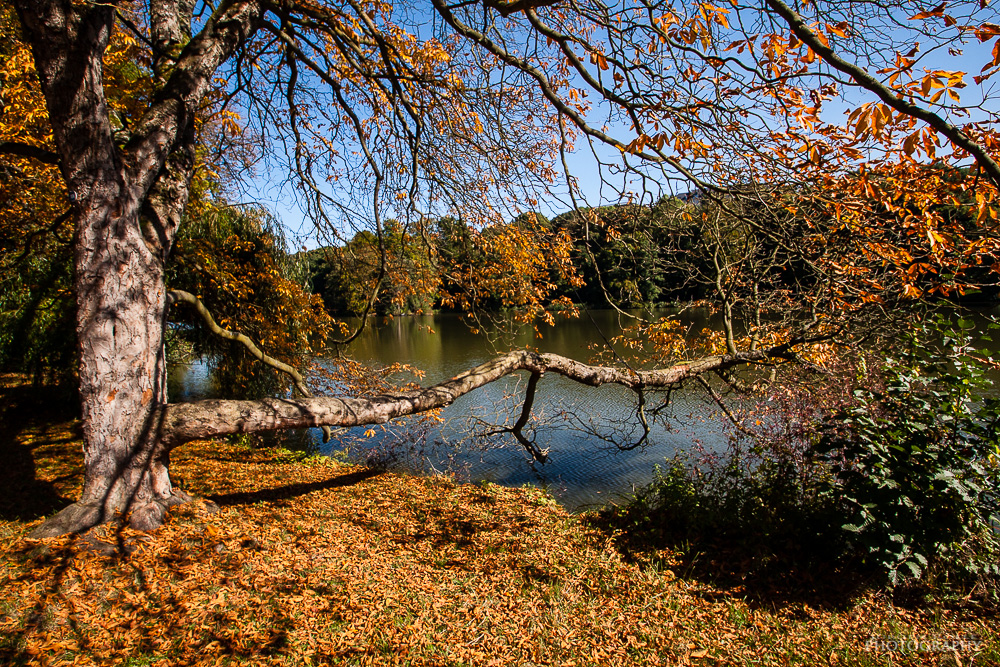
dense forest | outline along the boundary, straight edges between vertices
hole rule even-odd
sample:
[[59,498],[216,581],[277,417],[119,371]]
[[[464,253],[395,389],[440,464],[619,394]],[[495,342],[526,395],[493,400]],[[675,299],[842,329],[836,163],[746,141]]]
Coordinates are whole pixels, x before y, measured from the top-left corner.
[[[526,212],[507,222],[475,229],[453,217],[420,221],[407,227],[391,220],[380,238],[365,229],[343,244],[295,254],[308,278],[307,288],[321,296],[326,309],[333,316],[393,315],[476,308],[492,312],[512,307],[511,293],[536,290],[544,308],[564,309],[569,304],[599,308],[615,307],[632,308],[668,307],[696,303],[717,306],[720,252],[723,264],[740,263],[754,272],[740,282],[761,292],[808,290],[816,279],[801,251],[818,232],[835,242],[836,219],[820,215],[785,214],[783,239],[770,238],[739,218],[756,215],[751,205],[734,214],[726,205],[691,194],[663,198],[651,205],[625,204],[573,210],[549,219],[539,212]],[[950,297],[966,304],[988,305],[997,302],[997,278],[984,258],[950,279],[963,285],[961,292],[939,291],[939,298]],[[961,167],[950,177],[942,166],[942,180],[954,186],[945,194],[953,200],[933,207],[952,224],[972,230],[976,224],[969,196],[959,185],[969,172]],[[552,247],[566,253],[568,263],[552,263],[548,271],[518,276],[514,263],[504,272],[505,252],[519,244],[522,254],[539,254]],[[901,296],[914,297],[937,284],[937,275],[901,288]],[[795,211],[796,192],[791,187],[779,190],[786,212]],[[919,265],[921,259],[913,257],[910,264]]]

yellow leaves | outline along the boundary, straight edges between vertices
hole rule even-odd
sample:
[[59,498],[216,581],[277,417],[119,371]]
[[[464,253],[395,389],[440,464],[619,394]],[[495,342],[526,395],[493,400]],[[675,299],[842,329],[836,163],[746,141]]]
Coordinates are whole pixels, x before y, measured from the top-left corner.
[[[957,72],[938,70],[936,71],[928,71],[919,83],[912,84],[907,88],[918,91],[925,98],[929,96],[930,103],[937,103],[946,91],[949,98],[956,102],[960,101],[959,94],[954,90],[966,87],[964,80],[964,72]],[[931,95],[934,90],[938,91]]]
[[988,22],[985,22],[972,29],[976,38],[982,43],[1000,35],[1000,25]]
[[729,28],[727,16],[730,12],[730,10],[722,8],[710,3],[705,2],[698,5],[699,12],[707,24],[715,23],[725,28]]
[[642,152],[645,147],[649,145],[654,146],[657,150],[661,150],[665,143],[667,137],[667,133],[661,133],[651,136],[642,133],[635,139],[628,144],[625,148],[625,152],[637,154]]
[[847,123],[849,128],[853,123],[853,133],[856,138],[860,139],[872,134],[877,138],[881,136],[887,124],[893,121],[893,109],[885,104],[868,103],[859,107],[849,115]]
[[[137,656],[158,656],[161,664],[300,664],[354,661],[368,665],[417,664],[520,665],[530,663],[625,666],[681,664],[710,647],[707,663],[785,665],[791,647],[808,664],[825,664],[831,649],[842,655],[864,654],[864,637],[877,636],[888,626],[901,636],[992,636],[993,620],[902,610],[877,596],[859,598],[841,612],[802,604],[794,609],[747,605],[745,589],[719,589],[683,575],[679,555],[668,550],[623,552],[624,535],[542,501],[536,492],[489,485],[456,484],[448,479],[384,474],[345,464],[291,463],[274,449],[250,450],[224,442],[193,442],[173,452],[173,470],[189,494],[226,496],[221,512],[209,515],[201,502],[171,508],[170,520],[148,541],[129,529],[97,531],[96,538],[135,547],[130,553],[108,557],[80,548],[81,539],[48,541],[43,559],[28,555],[39,545],[20,539],[30,522],[8,519],[1,523],[7,547],[0,558],[0,633],[15,638],[28,662],[50,665],[125,663]],[[82,451],[77,440],[62,450],[31,448],[40,482],[48,483],[79,467]]]
[[942,3],[932,10],[924,11],[909,17],[909,20],[922,20],[928,18],[939,16],[942,14],[947,5],[946,1]]
[[659,26],[663,30],[667,30],[673,25],[679,25],[681,22],[677,15],[669,11],[667,11],[660,15],[653,17],[653,22]]
[[449,279],[451,292],[455,286],[463,288],[456,294],[452,294],[453,302],[465,308],[472,308],[479,297],[497,300],[505,307],[516,310],[515,318],[519,321],[531,322],[536,318],[552,318],[547,312],[548,304],[563,308],[563,313],[570,317],[577,312],[568,299],[548,303],[560,280],[575,287],[583,285],[572,260],[572,241],[566,231],[551,231],[533,213],[519,216],[515,224],[494,225],[472,235],[470,241],[474,244],[476,260],[474,265],[462,265]]
[[[654,16],[652,20],[654,25],[665,34],[660,35],[660,42],[666,43],[668,36],[689,45],[698,41],[705,50],[713,43],[713,24],[728,30],[729,25],[727,15],[731,11],[708,2],[701,2],[696,5],[698,14],[683,21],[670,11],[658,16]],[[649,45],[649,52],[653,53],[655,46],[655,41]]]
[[988,218],[996,220],[998,216],[996,208],[994,204],[994,193],[990,191],[985,192],[981,190],[976,192],[976,196],[977,223],[982,224],[986,222]]
[[[970,267],[991,263],[996,249],[994,242],[982,242],[993,236],[984,229],[991,221],[995,188],[978,183],[978,194],[973,207],[973,192],[966,189],[974,182],[974,174],[935,169],[913,162],[897,164],[876,170],[866,169],[862,177],[846,180],[826,192],[864,214],[841,216],[855,240],[858,256],[846,255],[830,263],[831,272],[837,274],[842,297],[852,294],[856,303],[880,302],[887,293],[910,299],[962,291],[968,284]],[[917,137],[907,137],[910,145],[917,141]]]
[[917,13],[909,18],[909,20],[925,20],[931,18],[938,18],[942,19],[946,27],[955,26],[957,22],[952,16],[943,13],[947,6],[947,2],[943,2],[933,9]]
[[939,245],[947,247],[949,245],[948,240],[934,229],[928,229],[926,233],[930,244],[932,251],[937,251]]
[[823,147],[819,144],[814,144],[809,150],[809,161],[815,165],[820,165],[824,162],[823,157],[824,151]]
[[218,112],[210,117],[210,121],[217,122],[224,132],[231,137],[238,137],[243,133],[243,128],[240,123],[241,118],[239,113],[231,110],[226,109]]
[[0,83],[3,89],[4,110],[0,117],[0,139],[8,141],[20,141],[34,146],[51,147],[51,132],[44,98],[37,85],[33,58],[29,48],[24,42],[10,40],[14,42],[6,45],[11,51],[0,63]]
[[591,64],[596,64],[600,69],[605,71],[609,69],[608,63],[606,58],[604,54],[600,52],[590,52],[590,60]]
[[825,26],[828,33],[843,38],[847,38],[848,36],[849,24],[845,20],[836,24],[831,24],[827,23]]
[[[752,37],[744,40],[737,40],[732,42],[723,49],[723,51],[729,51],[735,49],[738,54],[744,53],[744,50],[749,49],[752,53],[754,46],[754,38]],[[797,45],[790,45],[790,48],[796,48]]]
[[658,360],[662,362],[685,357],[690,351],[687,339],[687,328],[679,319],[661,318],[660,320],[641,330],[642,335],[646,336],[653,347],[653,352]]
[[993,48],[992,53],[993,60],[985,65],[982,70],[983,71],[996,66],[1000,65],[1000,39],[998,39]]
[[944,83],[938,78],[928,74],[921,82],[921,94],[926,97],[932,89],[944,87]]

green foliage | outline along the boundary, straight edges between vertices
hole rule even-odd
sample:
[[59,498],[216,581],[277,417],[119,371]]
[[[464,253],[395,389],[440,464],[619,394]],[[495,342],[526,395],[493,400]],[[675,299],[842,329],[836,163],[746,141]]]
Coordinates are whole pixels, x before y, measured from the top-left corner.
[[976,573],[982,566],[990,574],[998,574],[996,557],[1000,552],[998,532],[997,459],[999,439],[1000,402],[987,371],[987,364],[969,344],[973,322],[960,319],[954,326],[940,317],[922,326],[899,354],[885,359],[883,389],[862,388],[855,391],[856,404],[825,417],[814,455],[829,465],[833,474],[822,485],[821,492],[826,501],[840,508],[844,520],[840,527],[851,548],[895,584],[902,575],[919,578],[931,563],[945,561]]
[[591,305],[606,306],[608,297],[620,306],[640,307],[688,298],[701,292],[690,290],[683,276],[677,273],[674,259],[681,245],[686,251],[699,232],[680,215],[686,207],[675,199],[665,198],[653,206],[627,205],[607,206],[568,212],[556,217],[551,224],[556,227],[566,229],[573,238],[574,262],[580,271],[586,285],[577,289],[563,284],[564,293],[574,299]]
[[[1000,520],[998,484],[1000,457],[1000,401],[990,375],[996,365],[970,344],[973,323],[961,319],[953,325],[939,317],[913,328],[907,344],[886,355],[881,366],[862,362],[823,383],[826,389],[850,379],[853,391],[806,395],[794,392],[793,407],[758,415],[762,430],[754,442],[734,437],[726,454],[675,457],[624,507],[608,510],[602,518],[622,531],[626,548],[635,552],[675,549],[693,570],[714,577],[771,584],[796,572],[813,587],[819,571],[879,579],[891,587],[904,582],[930,585],[937,593],[964,590],[1000,576]],[[781,427],[798,424],[786,434]]]
[[75,307],[70,289],[71,279],[71,263],[67,252],[68,246],[55,248],[51,253],[7,253],[0,249],[0,358],[0,368],[29,374],[37,379],[71,377],[75,372],[76,352]]
[[[191,219],[182,227],[168,271],[168,286],[198,295],[221,327],[244,333],[269,355],[293,365],[302,365],[305,355],[323,347],[331,325],[320,300],[303,289],[307,274],[302,264],[289,254],[279,224],[263,210],[255,207],[241,209],[219,205],[208,207],[199,217]],[[254,359],[241,345],[212,335],[189,307],[174,307],[169,315],[178,325],[173,331],[193,343],[195,352],[208,358],[215,369],[213,375],[227,396],[252,398],[282,393],[289,385],[288,378]]]
[[[539,292],[545,308],[560,309],[572,302],[604,307],[610,298],[618,306],[638,307],[705,297],[706,286],[690,279],[691,249],[705,243],[691,213],[695,205],[667,197],[651,206],[627,204],[566,212],[551,220],[537,212],[522,212],[509,222],[472,230],[462,219],[447,217],[423,222],[418,230],[408,230],[389,220],[381,239],[364,230],[342,245],[308,252],[311,285],[322,297],[329,313],[358,315],[365,311],[374,288],[379,287],[373,309],[380,314],[412,313],[434,308],[495,311],[520,307],[518,296],[548,282]],[[564,234],[571,251],[567,265],[561,265],[552,250]],[[550,267],[533,266],[512,248],[544,256]],[[700,268],[706,270],[704,258],[699,257]],[[581,286],[576,275],[585,278]]]
[[726,457],[696,459],[680,454],[656,469],[653,482],[637,492],[627,505],[609,510],[604,518],[618,525],[626,533],[626,548],[637,551],[666,548],[678,551],[689,566],[696,570],[711,563],[712,576],[740,579],[751,577],[759,581],[784,578],[790,569],[803,569],[822,561],[834,546],[835,537],[824,533],[822,526],[828,524],[830,508],[822,504],[804,479],[800,463],[789,457],[760,457],[733,451]]
[[359,232],[343,246],[318,249],[305,255],[311,286],[321,297],[328,312],[340,315],[359,315],[366,313],[374,291],[373,312],[382,315],[404,314],[428,311],[434,306],[439,278],[431,263],[430,251],[421,234],[412,234],[395,221],[389,221],[380,237],[367,230]]

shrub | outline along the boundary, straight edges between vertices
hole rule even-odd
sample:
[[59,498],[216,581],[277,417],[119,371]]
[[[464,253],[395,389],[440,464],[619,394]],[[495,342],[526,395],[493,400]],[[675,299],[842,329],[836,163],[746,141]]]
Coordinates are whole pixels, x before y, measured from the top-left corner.
[[932,562],[977,573],[983,568],[994,575],[997,571],[996,555],[1000,552],[997,531],[997,459],[1000,418],[1000,403],[986,370],[991,361],[969,344],[973,323],[960,318],[954,326],[939,316],[918,329],[901,352],[883,360],[884,389],[858,388],[854,393],[854,405],[827,415],[822,421],[819,440],[813,449],[814,458],[829,465],[833,474],[821,483],[820,495],[846,519],[840,525],[849,548],[885,575],[893,585],[903,575],[919,578]]
[[906,343],[884,358],[859,358],[811,390],[801,383],[774,389],[767,405],[734,436],[725,455],[674,457],[625,507],[608,509],[600,519],[623,532],[622,543],[628,551],[648,551],[666,547],[679,551],[690,564],[702,558],[699,568],[711,574],[772,582],[797,570],[802,581],[815,581],[820,570],[878,578],[892,586],[905,579],[921,579],[931,572],[953,579],[957,575],[983,581],[998,574],[1000,547],[997,476],[1000,447],[1000,402],[988,373],[993,361],[970,345],[971,322],[961,319],[953,326],[940,317],[915,326]]
[[827,560],[835,535],[827,534],[822,528],[833,523],[826,515],[829,509],[818,503],[814,485],[805,483],[801,458],[748,452],[733,446],[728,455],[714,459],[681,455],[667,461],[665,466],[657,468],[653,482],[638,491],[626,506],[608,509],[598,521],[623,532],[622,546],[631,554],[664,548],[674,550],[690,568],[720,581],[730,580],[736,583],[774,585],[799,585],[787,577],[790,570],[804,571]]

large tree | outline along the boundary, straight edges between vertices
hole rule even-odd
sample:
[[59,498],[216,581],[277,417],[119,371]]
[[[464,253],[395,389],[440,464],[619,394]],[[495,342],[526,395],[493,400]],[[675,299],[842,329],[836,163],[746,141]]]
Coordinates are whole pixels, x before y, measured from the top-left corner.
[[[732,381],[732,368],[798,359],[800,349],[843,333],[845,317],[923,291],[964,289],[963,273],[996,252],[994,196],[1000,179],[995,113],[983,82],[1000,66],[1000,46],[993,48],[968,107],[958,105],[963,73],[922,66],[918,52],[936,54],[998,37],[1000,30],[980,3],[805,3],[797,11],[780,0],[721,6],[642,0],[624,5],[546,0],[508,0],[400,5],[352,0],[153,0],[137,3],[78,0],[14,0],[46,102],[55,151],[5,141],[5,153],[59,164],[74,225],[73,260],[86,473],[82,499],[41,526],[38,536],[77,530],[120,516],[147,530],[160,524],[169,505],[186,499],[169,483],[169,451],[190,439],[267,429],[374,423],[448,404],[461,394],[519,369],[531,372],[530,390],[547,370],[595,385],[614,381],[641,392],[714,372]],[[285,167],[320,234],[337,237],[367,226],[384,249],[385,220],[417,221],[454,214],[477,228],[561,193],[575,204],[581,194],[570,173],[573,148],[590,144],[598,163],[624,176],[620,195],[639,204],[655,202],[679,180],[715,205],[678,213],[703,218],[717,292],[727,313],[737,306],[795,311],[797,317],[758,324],[744,339],[728,325],[718,352],[651,371],[590,366],[552,355],[514,351],[428,390],[364,398],[318,398],[166,404],[163,336],[168,297],[164,268],[184,218],[204,114],[222,109],[240,120],[231,122],[268,168]],[[126,110],[109,107],[105,59],[112,33],[125,30],[147,53],[152,88]],[[785,283],[767,301],[760,294],[792,256],[809,276],[792,299]],[[967,217],[951,219],[928,205],[936,196],[979,211],[970,230]],[[852,116],[836,122],[822,111],[832,99],[854,108]],[[599,220],[582,209],[576,230],[586,241]],[[957,184],[940,170],[972,162]],[[370,302],[386,269],[383,249]],[[757,240],[740,245],[731,236],[752,232]],[[926,166],[932,158],[946,164],[934,173]]]

